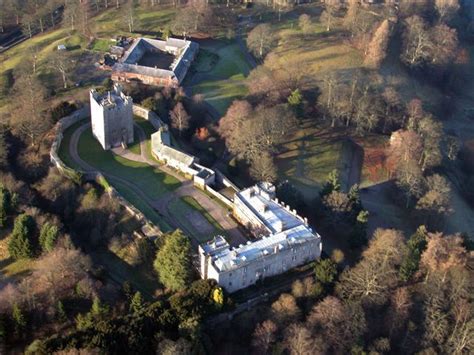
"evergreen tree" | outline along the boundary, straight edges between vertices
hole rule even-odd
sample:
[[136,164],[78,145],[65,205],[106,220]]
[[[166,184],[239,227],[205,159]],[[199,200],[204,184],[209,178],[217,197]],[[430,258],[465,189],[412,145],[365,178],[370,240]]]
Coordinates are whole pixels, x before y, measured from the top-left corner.
[[295,89],[297,90],[292,91],[287,100],[289,105],[295,114],[297,118],[301,118],[302,117],[304,112],[303,103],[303,97],[299,89]]
[[15,303],[14,302],[12,309],[12,321],[13,319],[15,333],[18,337],[21,336],[25,329],[27,324],[26,319],[22,311],[19,306]]
[[28,258],[32,257],[33,253],[31,240],[34,227],[34,221],[32,217],[26,214],[21,214],[15,219],[13,232],[12,232],[10,240],[8,244],[8,249],[11,257],[15,259]]
[[327,180],[325,184],[320,192],[320,196],[321,198],[329,194],[334,191],[340,191],[341,187],[339,179],[339,172],[335,169],[329,173]]
[[361,247],[367,243],[367,226],[368,222],[369,212],[365,210],[360,210],[357,215],[351,237],[349,241],[350,246],[353,248]]
[[134,313],[138,313],[144,309],[144,301],[142,296],[140,292],[138,291],[137,291],[132,298],[130,305],[130,311]]
[[164,244],[158,252],[154,263],[154,267],[161,281],[165,287],[173,291],[182,290],[188,285],[191,279],[192,266],[191,261],[191,246],[189,240],[180,230],[177,230],[166,236]]
[[64,304],[59,300],[57,304],[56,315],[58,320],[64,323],[65,322],[67,321],[67,315],[64,306]]
[[425,226],[421,225],[417,230],[410,238],[407,243],[408,251],[400,266],[400,276],[401,280],[407,282],[418,271],[421,255],[426,248],[427,244],[427,237],[428,233]]
[[48,222],[46,222],[42,227],[40,233],[39,239],[39,243],[41,247],[43,252],[49,252],[53,250],[57,241],[59,234],[59,232],[58,227]]
[[6,224],[8,214],[11,213],[12,207],[12,197],[9,190],[4,187],[4,186],[0,184],[0,228],[5,226]]
[[110,308],[106,305],[102,304],[102,303],[99,298],[100,297],[95,297],[91,308],[90,314],[94,320],[99,321],[99,320],[103,320],[108,313]]
[[316,280],[320,282],[324,285],[330,285],[335,282],[337,275],[337,265],[330,259],[320,259],[316,264],[315,268],[315,272]]
[[0,168],[5,167],[8,165],[9,146],[6,140],[5,131],[5,130],[2,125],[1,127],[0,125]]

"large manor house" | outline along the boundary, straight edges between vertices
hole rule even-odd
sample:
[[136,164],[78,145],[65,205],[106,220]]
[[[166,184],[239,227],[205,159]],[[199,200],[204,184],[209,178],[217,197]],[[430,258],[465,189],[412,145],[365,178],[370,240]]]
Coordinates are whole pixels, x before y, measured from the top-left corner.
[[[201,277],[205,279],[214,279],[230,293],[247,287],[267,277],[278,275],[298,266],[319,258],[322,250],[321,236],[310,228],[306,219],[277,199],[275,188],[272,184],[262,182],[242,190],[234,188],[233,197],[222,197],[232,211],[233,217],[249,230],[257,231],[258,238],[247,241],[245,245],[231,246],[223,236],[209,236],[212,240],[198,247]],[[189,41],[177,40],[159,41],[139,38],[129,50],[118,67],[114,69],[113,79],[120,81],[138,75],[144,83],[158,84],[163,80],[179,85],[188,69],[190,61],[198,47]],[[115,84],[112,91],[101,94],[92,89],[90,94],[92,133],[105,150],[120,146],[124,147],[133,141],[133,99],[123,93],[120,84]],[[211,190],[217,197],[220,193],[214,190],[217,178],[229,181],[220,173],[199,164],[199,159],[173,146],[170,132],[167,125],[158,119],[160,128],[151,136],[151,151],[155,158],[192,179],[196,187],[207,191]],[[153,55],[161,57],[168,53],[175,57],[167,59],[171,69],[165,72],[161,69],[141,69],[142,65],[164,61],[163,57],[156,59]]]

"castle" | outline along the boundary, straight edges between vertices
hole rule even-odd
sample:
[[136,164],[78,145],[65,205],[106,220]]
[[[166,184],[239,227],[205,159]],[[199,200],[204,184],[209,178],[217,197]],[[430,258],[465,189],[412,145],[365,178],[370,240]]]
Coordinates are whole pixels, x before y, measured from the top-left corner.
[[246,245],[241,245],[233,249],[222,236],[217,236],[211,241],[199,247],[201,277],[205,279],[214,279],[229,292],[234,292],[240,289],[245,288],[267,277],[283,273],[293,268],[317,259],[321,256],[322,246],[321,237],[308,226],[307,220],[301,217],[293,210],[281,203],[275,196],[275,187],[268,183],[261,183],[236,193],[234,199],[233,216],[243,224],[260,232],[260,239],[253,241],[248,241]]
[[90,103],[92,131],[94,136],[100,143],[104,150],[108,150],[112,148],[133,143],[134,138],[133,123],[133,101],[131,97],[124,94],[120,85],[115,84],[113,90],[103,94],[98,93],[94,88],[90,92]]

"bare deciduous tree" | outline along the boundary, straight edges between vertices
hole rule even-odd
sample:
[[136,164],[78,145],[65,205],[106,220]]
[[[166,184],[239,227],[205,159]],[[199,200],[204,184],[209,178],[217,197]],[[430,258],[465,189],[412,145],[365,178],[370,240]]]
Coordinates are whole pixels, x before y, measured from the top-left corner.
[[257,325],[253,334],[252,345],[256,350],[260,354],[264,354],[268,353],[271,344],[275,341],[276,337],[276,333],[278,329],[276,324],[272,320],[267,320]]
[[451,268],[465,265],[467,261],[467,252],[463,245],[463,239],[459,236],[456,235],[446,236],[440,233],[435,233],[433,234],[429,234],[428,244],[426,249],[421,256],[421,264],[427,268],[429,272],[439,272],[443,274],[442,282],[445,282],[447,273]]
[[186,111],[182,103],[180,102],[179,101],[170,113],[172,127],[177,129],[181,135],[182,131],[186,130],[189,126],[190,117]]
[[16,79],[14,88],[15,92],[15,100],[17,104],[17,109],[12,118],[12,125],[18,130],[20,134],[28,138],[32,146],[35,146],[43,135],[50,129],[51,123],[46,116],[44,109],[44,100],[46,96],[45,90],[37,78],[32,74],[23,74]]
[[335,18],[338,11],[340,10],[341,6],[341,2],[338,0],[326,0],[324,3],[324,10],[321,15],[321,21],[325,22],[326,24],[326,31],[330,31]]
[[268,153],[264,153],[257,158],[252,159],[251,163],[250,172],[251,176],[258,181],[273,182],[277,179],[277,172],[275,164],[272,156]]
[[453,18],[460,8],[460,5],[458,0],[435,0],[435,7],[437,11],[439,16],[439,20],[442,22],[446,22]]
[[262,58],[267,54],[274,45],[275,37],[274,33],[270,25],[266,24],[260,24],[253,29],[248,35],[247,40],[247,45],[250,51],[257,57]]
[[418,201],[416,207],[418,209],[427,211],[429,213],[433,213],[441,215],[447,215],[453,212],[450,200],[451,193],[451,189],[449,183],[445,178],[438,174],[435,174],[426,178],[427,191]]
[[49,66],[60,74],[62,80],[63,88],[66,89],[68,88],[69,75],[73,68],[73,62],[70,56],[64,51],[55,50],[49,61]]
[[365,64],[373,68],[378,68],[386,57],[387,51],[390,35],[390,26],[388,20],[384,20],[381,24],[377,29],[374,34],[368,48],[368,52],[365,58]]
[[311,18],[308,14],[302,14],[298,19],[298,23],[299,27],[304,34],[308,34],[311,30],[312,25]]

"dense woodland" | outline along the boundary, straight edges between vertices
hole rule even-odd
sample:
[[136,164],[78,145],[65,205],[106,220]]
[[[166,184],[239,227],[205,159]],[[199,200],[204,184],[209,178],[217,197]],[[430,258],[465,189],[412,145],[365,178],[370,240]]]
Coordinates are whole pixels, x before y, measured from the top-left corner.
[[[445,353],[466,354],[474,352],[474,324],[472,298],[472,235],[443,233],[444,227],[453,212],[452,195],[456,189],[472,204],[474,200],[473,173],[459,138],[444,129],[446,119],[455,110],[453,97],[460,94],[460,85],[472,59],[467,48],[474,40],[474,19],[468,15],[468,0],[404,0],[368,8],[356,0],[330,0],[298,6],[284,1],[268,1],[254,5],[261,9],[259,21],[250,27],[244,41],[257,64],[245,80],[247,94],[232,102],[222,119],[211,120],[203,95],[187,95],[184,89],[149,89],[133,83],[124,88],[136,101],[159,114],[172,128],[175,136],[207,165],[223,167],[231,179],[244,183],[266,180],[277,184],[277,196],[320,227],[323,237],[336,235],[345,242],[311,265],[312,275],[293,282],[290,290],[224,322],[217,315],[237,309],[234,299],[212,281],[199,280],[193,265],[190,239],[178,229],[154,240],[132,238],[135,222],[102,186],[65,177],[49,165],[49,151],[54,135],[54,124],[81,104],[66,95],[76,95],[74,69],[81,61],[67,52],[58,51],[40,62],[33,47],[13,69],[2,73],[0,91],[6,110],[0,112],[0,239],[4,241],[0,264],[32,262],[31,269],[18,277],[0,277],[0,353],[153,353],[360,354],[411,353],[430,354]],[[394,183],[390,193],[397,206],[407,211],[416,230],[411,234],[386,227],[368,233],[369,213],[357,184],[344,188],[339,171],[332,171],[315,198],[310,200],[290,182],[279,177],[277,162],[285,141],[308,122],[356,138],[376,135],[388,138],[384,151],[387,173]],[[18,27],[27,38],[58,28],[92,39],[95,17],[112,9],[120,11],[122,32],[144,33],[137,11],[177,7],[177,16],[159,34],[223,36],[229,40],[239,35],[237,10],[246,11],[245,7],[232,1],[91,0],[83,1],[0,0],[0,35]],[[313,25],[318,22],[329,33],[336,28],[343,42],[362,53],[364,65],[349,74],[335,70],[313,77],[308,66],[285,64],[271,51],[280,44],[272,24],[294,8],[302,8],[296,24],[306,40],[311,41]],[[154,293],[139,289],[129,280],[116,279],[96,252],[104,248],[128,245],[130,262],[160,284]],[[444,92],[444,101],[434,104],[397,90],[397,78],[383,76],[382,67],[386,61],[395,62],[410,76]],[[100,90],[111,89],[111,79],[92,83]],[[213,138],[211,147],[202,143]]]

